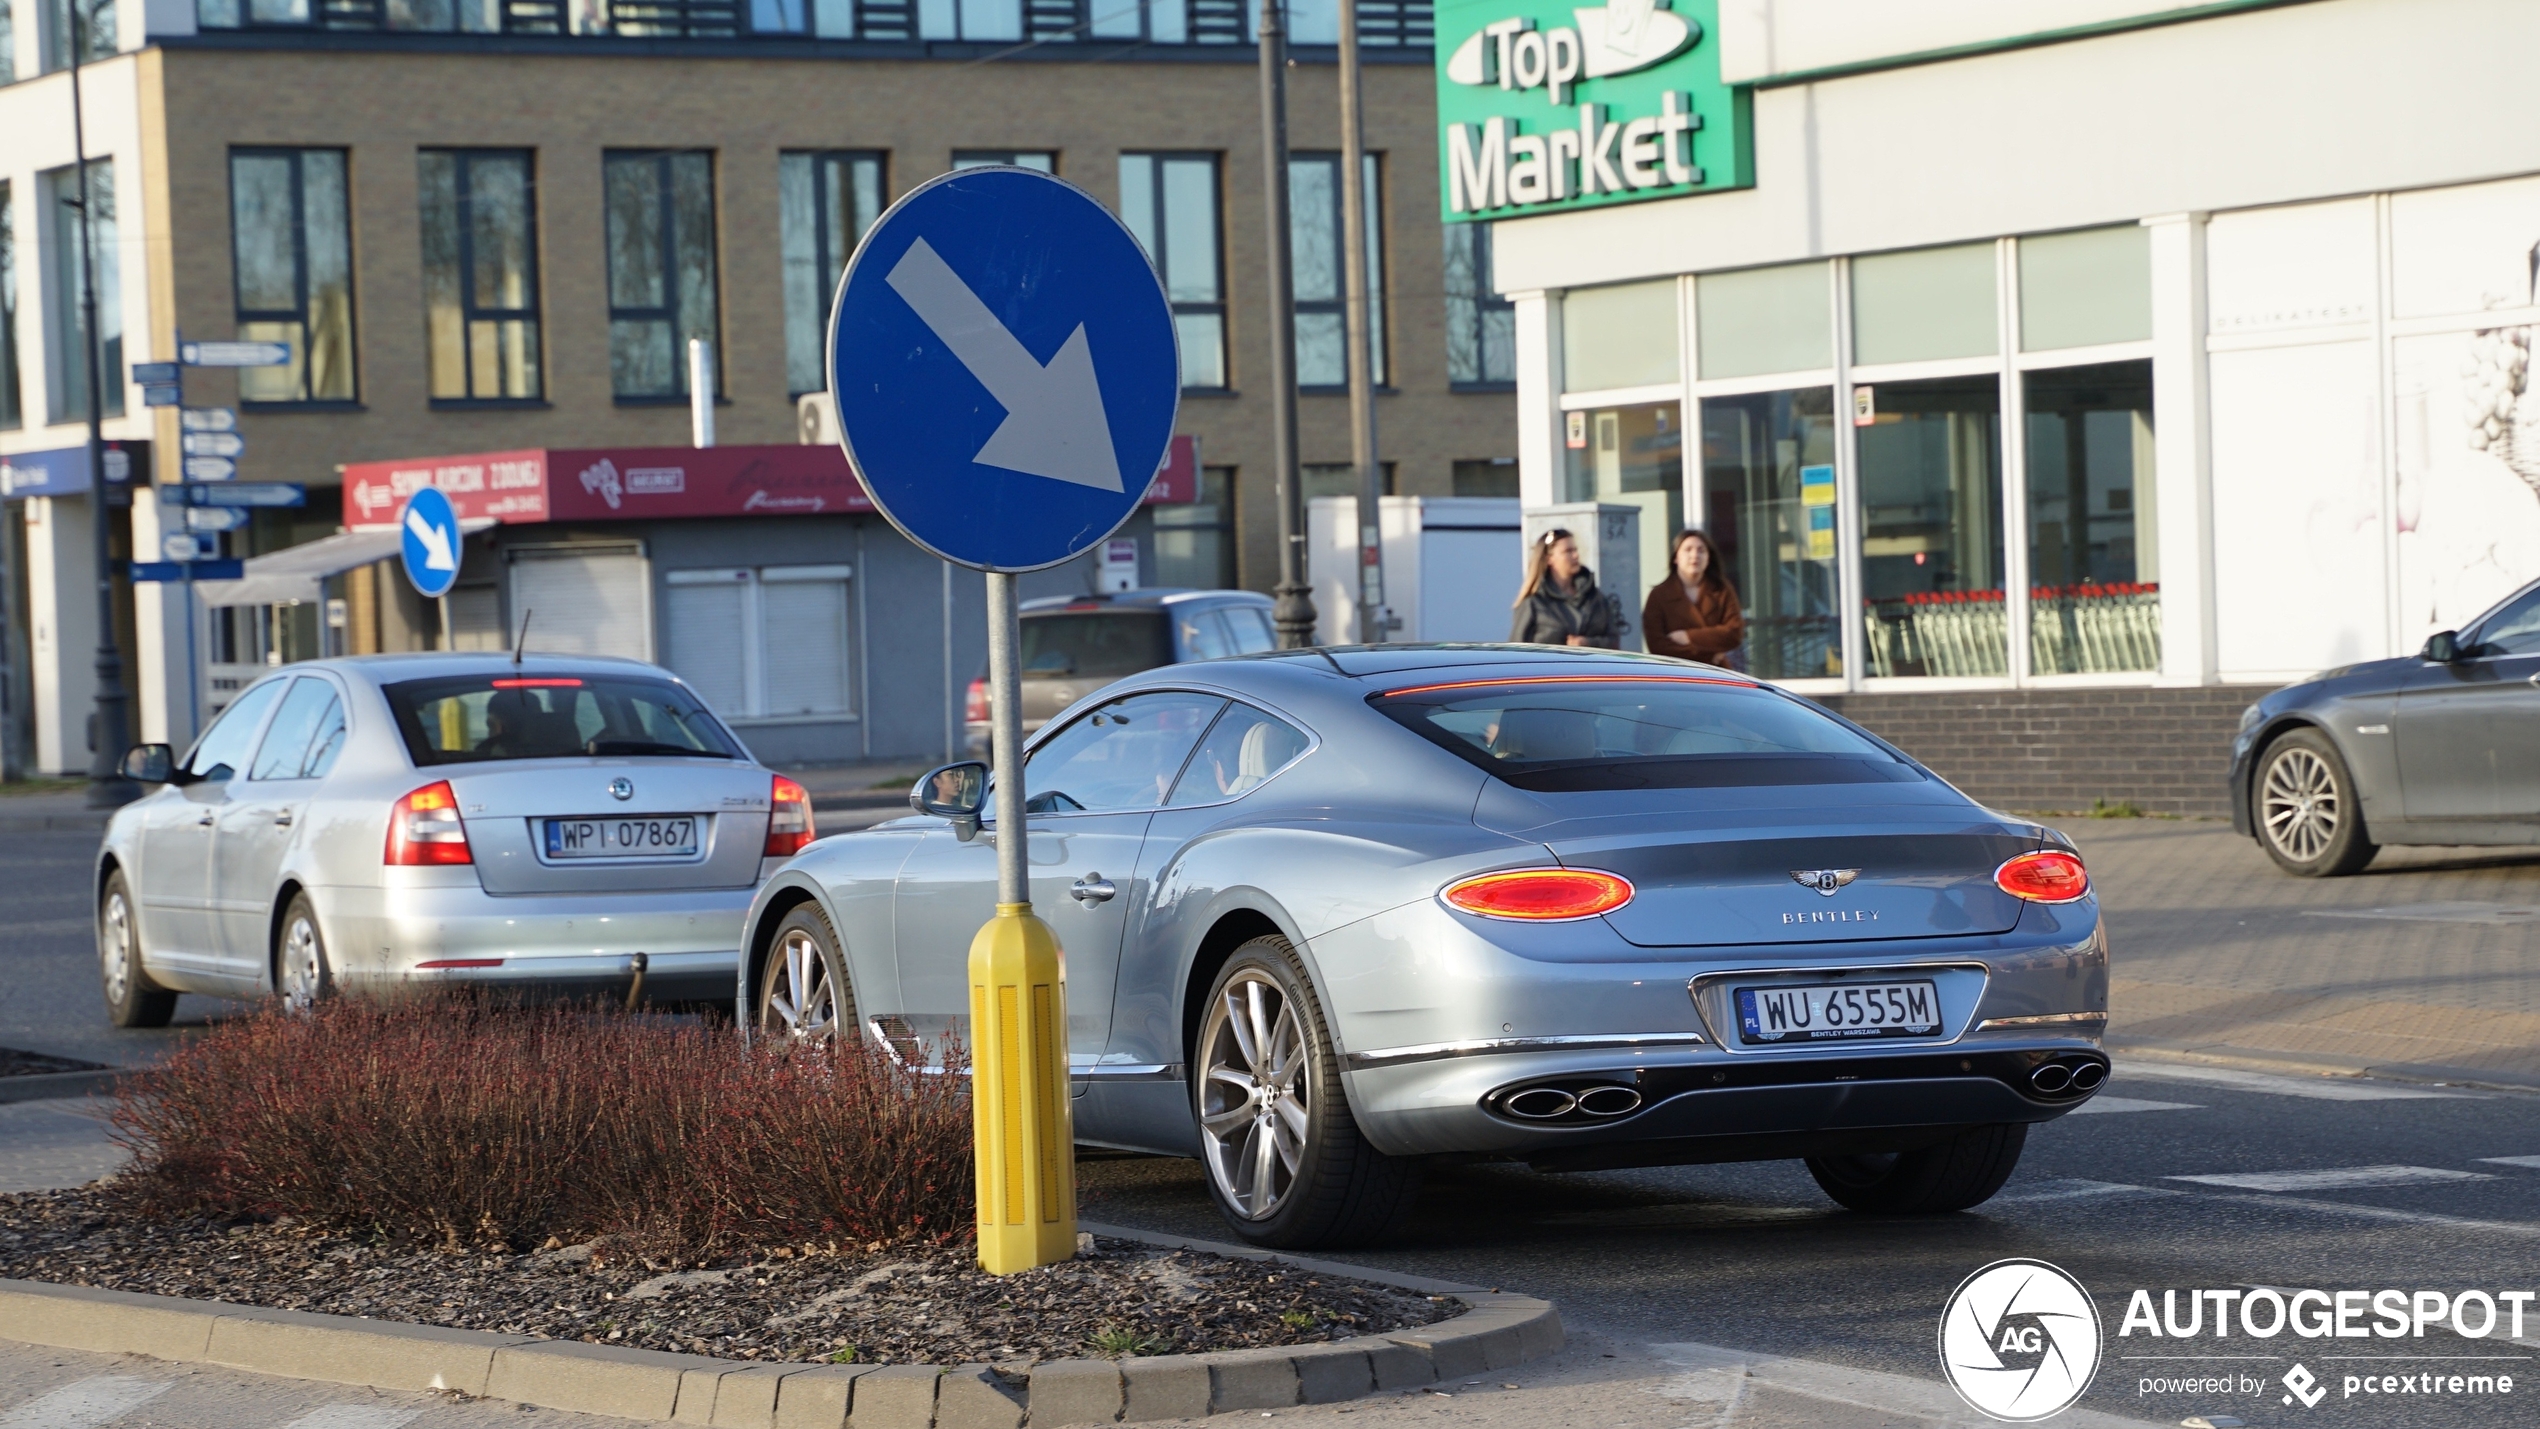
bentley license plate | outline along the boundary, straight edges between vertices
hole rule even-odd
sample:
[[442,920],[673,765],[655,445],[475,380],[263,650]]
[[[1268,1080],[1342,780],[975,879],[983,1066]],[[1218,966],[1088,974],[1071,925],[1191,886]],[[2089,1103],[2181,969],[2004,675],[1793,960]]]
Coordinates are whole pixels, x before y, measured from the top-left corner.
[[546,859],[553,861],[582,859],[643,857],[690,858],[699,852],[696,816],[646,817],[613,817],[556,818],[544,820],[543,841]]
[[1940,1030],[1939,1010],[1933,982],[1910,982],[1752,988],[1736,990],[1741,1040],[1748,1043],[1808,1042],[1929,1036]]

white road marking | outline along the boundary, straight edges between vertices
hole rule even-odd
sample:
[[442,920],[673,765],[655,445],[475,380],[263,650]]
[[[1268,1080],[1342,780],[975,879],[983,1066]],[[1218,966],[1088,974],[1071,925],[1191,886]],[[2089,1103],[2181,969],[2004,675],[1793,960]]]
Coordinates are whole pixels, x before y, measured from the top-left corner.
[[2307,1171],[2170,1176],[2162,1179],[2261,1191],[2303,1191],[2455,1182],[2495,1179],[2484,1173],[2405,1165],[2380,1165]]
[[2479,1099],[2470,1094],[2354,1079],[2294,1077],[2193,1064],[2128,1060],[2116,1069],[2121,1078],[2200,1082],[2252,1092],[2336,1101],[2435,1099]]
[[2282,1195],[2221,1195],[2214,1199],[2253,1206],[2299,1209],[2349,1217],[2437,1227],[2451,1230],[2484,1232],[2524,1238],[2540,1238],[2540,1224],[2490,1221],[2346,1202],[2321,1201]]
[[127,1413],[170,1389],[170,1384],[132,1377],[112,1375],[88,1378],[57,1389],[0,1416],[0,1429],[91,1429]]
[[2540,1169],[2540,1156],[2518,1156],[2514,1157],[2502,1157],[2480,1158],[2481,1164],[2496,1164],[2535,1169]]
[[2122,1113],[2192,1109],[2202,1109],[2202,1105],[2102,1095],[2075,1108],[2071,1115],[2098,1113]]
[[[1974,1411],[1945,1383],[1847,1366],[1692,1343],[1650,1345],[1654,1357],[1687,1371],[1658,1388],[1664,1397],[1716,1407],[1713,1425],[1734,1424],[1750,1384],[1821,1400],[1922,1420],[1955,1429],[1991,1429],[1995,1422]],[[2042,1422],[2054,1429],[2152,1429],[2147,1422],[2076,1408]]]
[[2013,1188],[1998,1194],[1985,1203],[1989,1205],[2052,1202],[2131,1194],[2162,1196],[2188,1194],[2166,1188],[2080,1179],[2051,1179]]
[[421,1415],[421,1407],[379,1406],[336,1404],[323,1406],[292,1422],[288,1429],[397,1429]]

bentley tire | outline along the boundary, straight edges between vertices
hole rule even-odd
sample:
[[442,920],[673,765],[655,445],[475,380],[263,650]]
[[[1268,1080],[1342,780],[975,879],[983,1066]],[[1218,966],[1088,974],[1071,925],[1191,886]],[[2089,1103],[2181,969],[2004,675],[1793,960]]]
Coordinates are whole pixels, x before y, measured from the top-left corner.
[[2024,1145],[2026,1125],[2018,1123],[1973,1127],[1937,1145],[1904,1152],[1810,1157],[1805,1165],[1828,1197],[1852,1211],[1891,1214],[1939,1214],[1967,1209],[1992,1197],[2013,1173]]
[[2369,838],[2353,778],[2331,741],[2314,729],[2295,729],[2270,745],[2261,758],[2251,797],[2261,845],[2280,867],[2300,877],[2346,876],[2362,869],[2378,851]]
[[1201,1014],[1193,1065],[1196,1108],[1210,1191],[1225,1219],[1242,1239],[1264,1247],[1297,1248],[1367,1244],[1392,1232],[1414,1206],[1419,1180],[1419,1161],[1380,1153],[1362,1137],[1351,1113],[1319,998],[1290,944],[1281,937],[1256,938],[1236,950],[1215,980]]
[[169,1025],[179,994],[156,987],[143,970],[137,917],[127,881],[119,870],[109,876],[99,905],[98,934],[103,990],[111,1025],[118,1028],[157,1028]]
[[771,936],[756,979],[755,1025],[759,1036],[780,1044],[829,1044],[842,1035],[853,1036],[860,1023],[840,942],[819,904],[805,902],[786,913]]
[[294,896],[278,929],[275,942],[275,983],[287,1012],[303,1015],[334,994],[334,982],[313,905],[306,892]]

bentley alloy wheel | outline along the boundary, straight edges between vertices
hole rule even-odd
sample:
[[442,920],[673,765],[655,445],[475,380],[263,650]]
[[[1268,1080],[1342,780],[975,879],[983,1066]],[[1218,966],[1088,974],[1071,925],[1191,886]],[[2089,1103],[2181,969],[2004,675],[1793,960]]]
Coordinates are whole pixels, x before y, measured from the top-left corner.
[[1192,1057],[1195,1108],[1212,1197],[1239,1235],[1256,1244],[1285,1247],[1362,1244],[1388,1234],[1412,1208],[1421,1163],[1379,1152],[1362,1137],[1351,1112],[1319,998],[1294,949],[1282,938],[1266,935],[1238,947],[1218,973],[1204,1005]]
[[833,930],[816,905],[804,903],[787,914],[773,934],[757,978],[757,1029],[771,1040],[796,1044],[828,1044],[856,1027],[856,1012],[851,988]]
[[2307,876],[2334,876],[2359,870],[2377,851],[2364,835],[2361,811],[2352,795],[2352,780],[2333,746],[2317,730],[2301,729],[2288,734],[2274,744],[2263,757],[2253,803],[2264,844],[2271,857],[2288,871]]

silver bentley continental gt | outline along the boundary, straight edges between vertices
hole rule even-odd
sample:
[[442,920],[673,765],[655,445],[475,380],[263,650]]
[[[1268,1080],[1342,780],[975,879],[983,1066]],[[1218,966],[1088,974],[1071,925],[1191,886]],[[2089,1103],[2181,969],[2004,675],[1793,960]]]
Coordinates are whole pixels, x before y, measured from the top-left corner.
[[734,978],[741,918],[759,881],[812,839],[811,808],[803,786],[758,764],[693,691],[656,665],[598,657],[443,654],[369,655],[286,665],[238,694],[181,760],[164,744],[137,745],[123,760],[127,776],[159,787],[115,812],[100,843],[95,874],[98,943],[108,1019],[118,1027],[165,1026],[181,991],[241,998],[277,994],[296,1009],[335,992],[460,985],[675,1000],[720,999]]
[[[1408,1208],[1423,1159],[1447,1155],[1516,1158],[1548,1171],[1801,1157],[1833,1200],[1859,1211],[1941,1213],[1986,1201],[2012,1172],[2029,1126],[2070,1112],[2106,1080],[2107,942],[2082,861],[2057,832],[1980,807],[1891,746],[1823,709],[1742,675],[1655,658],[1543,647],[1391,646],[1289,652],[1159,668],[1109,686],[1048,723],[1027,750],[1032,900],[1065,947],[1069,1046],[1080,1144],[1200,1158],[1219,1209],[1242,1237],[1267,1246],[1335,1245],[1380,1237]],[[995,850],[984,768],[938,769],[911,792],[916,815],[815,843],[770,877],[749,913],[737,1010],[761,1038],[867,1037],[919,1065],[965,1031],[967,946],[995,903]]]

